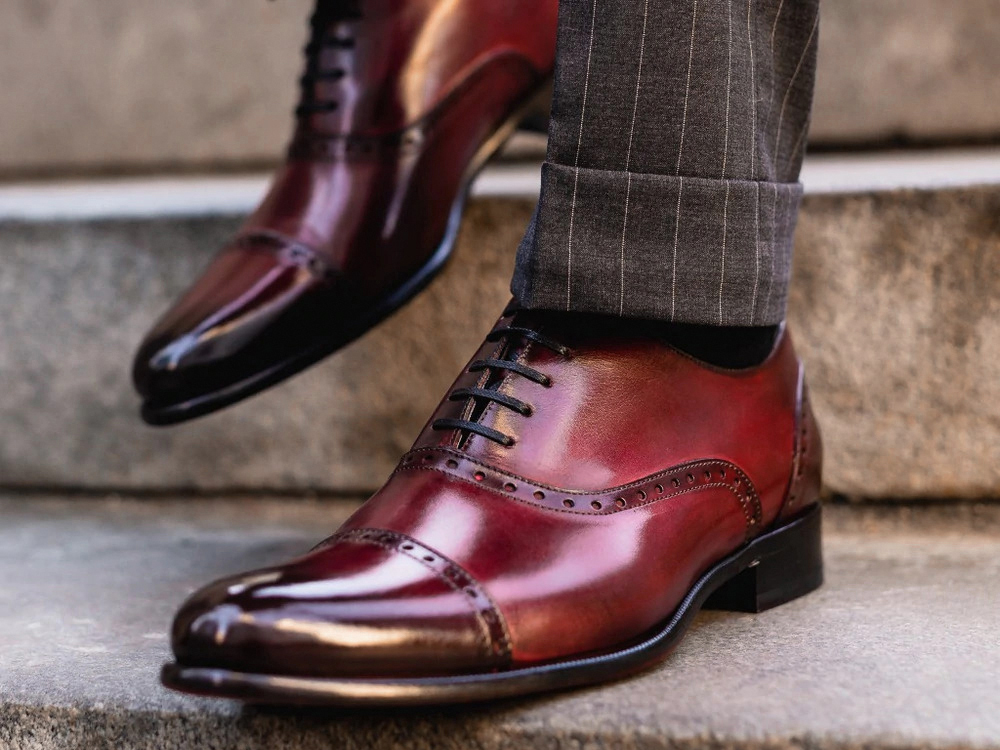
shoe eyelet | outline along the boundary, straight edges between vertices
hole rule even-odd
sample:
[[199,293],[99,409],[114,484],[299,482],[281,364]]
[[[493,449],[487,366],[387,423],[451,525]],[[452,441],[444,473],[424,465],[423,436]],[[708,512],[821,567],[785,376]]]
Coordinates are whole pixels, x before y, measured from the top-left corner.
[[473,474],[473,478],[478,482],[482,482],[485,478],[485,473],[481,471],[478,471]]
[[592,501],[591,506],[594,510],[601,510],[603,506],[601,502],[594,500],[596,501]]
[[663,494],[664,492],[664,488],[662,484],[657,484],[655,488],[657,492],[657,494]]
[[618,497],[615,501],[615,503],[619,508],[624,509],[627,505],[627,501],[622,497]]
[[544,492],[540,491],[536,491],[532,494],[535,499],[540,501],[545,499],[545,495]]
[[517,488],[515,484],[509,482],[504,485],[504,490],[511,493],[515,492]]
[[637,494],[640,501],[643,501],[647,499],[647,494],[644,490],[640,490]]
[[573,500],[567,498],[562,501],[563,505],[567,508],[571,508],[575,507],[575,504]]
[[450,459],[446,462],[446,466],[449,468],[454,469],[458,467],[458,463],[455,459]]

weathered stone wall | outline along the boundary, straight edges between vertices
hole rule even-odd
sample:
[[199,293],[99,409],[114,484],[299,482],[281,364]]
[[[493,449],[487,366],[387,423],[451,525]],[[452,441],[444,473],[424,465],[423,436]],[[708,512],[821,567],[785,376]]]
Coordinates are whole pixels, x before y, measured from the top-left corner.
[[[179,167],[197,168],[265,162],[277,159],[288,136],[310,0],[246,0],[237,5],[229,0],[5,0],[0,6],[0,108],[5,120],[0,132],[0,174]],[[1000,0],[824,0],[818,89],[812,134],[815,143],[869,143],[897,137],[941,141],[1000,137]]]

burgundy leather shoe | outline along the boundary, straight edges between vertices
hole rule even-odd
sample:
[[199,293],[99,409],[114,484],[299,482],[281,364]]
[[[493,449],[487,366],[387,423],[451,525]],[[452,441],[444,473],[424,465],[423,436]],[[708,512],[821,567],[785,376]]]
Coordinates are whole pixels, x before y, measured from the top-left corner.
[[724,370],[696,361],[639,329],[626,341],[603,321],[560,313],[516,312],[502,318],[389,480],[339,531],[305,556],[279,566],[216,582],[189,598],[172,627],[176,663],[164,667],[163,683],[182,691],[264,702],[335,704],[403,704],[475,701],[597,682],[636,672],[667,656],[700,607],[759,612],[809,592],[821,584],[820,507],[821,439],[806,398],[802,368],[784,331],[764,364],[745,370]]
[[133,380],[143,399],[142,417],[151,424],[175,423],[217,410],[289,377],[353,340],[410,299],[442,268],[454,245],[465,197],[473,177],[546,93],[554,62],[558,1],[552,0],[319,0],[313,19],[297,127],[287,163],[277,175],[265,200],[187,293],[159,321],[140,346],[133,368]]

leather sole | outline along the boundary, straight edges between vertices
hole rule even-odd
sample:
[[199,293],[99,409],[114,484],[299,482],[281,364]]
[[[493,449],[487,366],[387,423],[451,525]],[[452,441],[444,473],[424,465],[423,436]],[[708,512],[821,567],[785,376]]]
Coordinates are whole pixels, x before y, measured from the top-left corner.
[[394,313],[421,291],[440,273],[451,256],[457,239],[466,202],[474,179],[516,130],[522,120],[536,111],[542,101],[551,96],[551,83],[550,79],[544,81],[525,98],[512,114],[481,146],[466,170],[461,187],[450,211],[444,237],[435,251],[424,265],[403,284],[368,309],[361,310],[349,326],[340,328],[313,346],[233,384],[179,402],[167,404],[147,401],[142,404],[140,413],[143,421],[152,426],[168,426],[210,414],[254,395],[295,375],[347,345]]
[[678,643],[701,608],[760,613],[811,592],[822,585],[821,510],[818,504],[796,519],[753,540],[703,574],[670,618],[641,640],[609,652],[524,668],[491,673],[400,679],[338,679],[254,674],[171,663],[163,667],[160,680],[168,688],[198,695],[231,698],[251,703],[332,706],[406,706],[480,702],[569,688],[620,679],[643,670],[665,659]]

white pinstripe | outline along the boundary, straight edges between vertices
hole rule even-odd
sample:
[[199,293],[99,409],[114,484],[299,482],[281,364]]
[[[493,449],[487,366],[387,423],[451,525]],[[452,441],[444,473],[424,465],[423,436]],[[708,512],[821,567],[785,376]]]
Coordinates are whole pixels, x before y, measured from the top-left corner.
[[755,259],[756,263],[755,272],[755,279],[752,298],[752,304],[750,318],[750,324],[752,325],[755,316],[757,299],[759,286],[760,265],[760,182],[755,180],[756,202],[755,233],[756,240],[755,249]]
[[675,316],[676,288],[677,255],[679,239],[679,231],[681,211],[681,203],[683,191],[684,177],[679,177],[679,184],[677,206],[675,221],[675,234],[673,250],[673,264],[671,294],[671,321],[673,321]]
[[679,177],[679,183],[677,209],[675,220],[675,233],[672,264],[671,312],[671,321],[675,316],[677,264],[677,256],[681,215],[681,202],[683,190],[683,179],[680,175],[690,95],[697,20],[698,0],[693,0],[692,23],[689,47],[689,58],[686,79],[686,85],[677,161],[675,169],[675,176]]
[[819,19],[818,11],[807,42],[793,74],[790,80],[784,96],[777,129],[774,152],[777,159],[779,155],[778,149],[780,146],[783,121],[788,102],[796,80],[803,64],[810,49],[818,27]]
[[632,177],[631,173],[627,171],[627,188],[624,211],[624,217],[621,242],[620,257],[620,294],[619,315],[623,315],[624,301],[624,275],[626,234],[628,219],[629,206]]
[[627,187],[620,254],[620,296],[619,315],[623,315],[625,292],[625,255],[626,235],[629,213],[629,204],[632,175],[630,168],[631,156],[632,152],[640,91],[648,15],[649,0],[645,0],[642,31],[640,45],[636,87],[632,119],[626,158]]
[[691,88],[691,81],[697,17],[698,0],[694,0],[693,7],[692,27],[691,32],[689,54],[689,60],[682,120],[679,143],[679,147],[677,163],[675,171],[675,175],[679,176],[685,136],[689,100]]
[[748,39],[750,66],[752,118],[751,139],[752,162],[751,169],[751,175],[753,179],[757,179],[757,174],[756,170],[757,158],[756,126],[757,122],[757,88],[753,42],[752,27],[752,0],[748,0],[747,5],[747,19]]
[[773,56],[774,41],[776,33],[776,30],[782,9],[783,8],[784,0],[780,0],[778,8],[776,12],[775,18],[774,22],[772,26],[772,30],[770,40],[770,45],[772,54]]
[[[732,0],[728,1],[729,56],[727,78],[725,136],[724,141],[724,153],[722,169],[722,179],[726,181],[728,161],[730,118],[730,109],[732,70]],[[723,219],[723,239],[721,253],[721,268],[719,292],[719,324],[722,325],[724,321],[723,310],[723,295],[725,276],[725,260],[726,252],[728,207],[730,188],[727,180]]]
[[726,108],[725,134],[724,137],[724,155],[722,169],[722,179],[725,180],[727,175],[728,154],[729,146],[730,122],[731,89],[732,73],[732,0],[728,1],[728,22],[729,34],[728,45],[729,49],[727,77]]
[[570,311],[571,299],[572,259],[573,236],[579,177],[579,163],[582,146],[586,108],[589,89],[589,81],[596,26],[597,0],[594,0],[592,11],[592,21],[585,78],[578,139],[574,168],[574,184],[571,207],[568,235],[567,262],[567,290],[566,309]]
[[725,264],[727,237],[727,223],[728,207],[730,188],[730,182],[725,181],[726,191],[723,218],[723,235],[721,259],[721,277],[719,293],[719,325],[724,324],[723,307],[723,287],[725,272]]
[[782,198],[781,202],[783,207],[782,224],[780,235],[778,236],[773,244],[774,254],[776,258],[778,248],[787,237],[789,228],[790,218],[792,211],[792,195],[787,191],[782,191]]
[[775,64],[774,55],[774,44],[776,32],[782,9],[784,4],[784,0],[780,0],[775,16],[770,37],[770,56],[771,60],[770,73],[770,86],[768,108],[768,112],[766,121],[769,125],[773,107],[774,89],[775,81],[774,68]]
[[798,136],[792,149],[789,153],[794,158],[799,152],[799,150],[802,146],[803,141],[809,129],[810,123],[810,118],[807,118],[803,124]]
[[773,191],[771,205],[770,236],[769,246],[770,266],[770,273],[768,285],[768,290],[764,305],[762,315],[766,315],[768,309],[773,288],[774,268],[775,227],[776,217],[776,209],[778,190],[777,185],[773,183],[769,183]]
[[756,135],[757,113],[757,88],[753,43],[752,16],[752,0],[747,0],[747,21],[750,67],[752,118],[751,141],[751,177],[755,180],[756,200],[755,221],[756,225],[755,258],[756,267],[750,320],[751,326],[755,316],[760,277],[760,185],[757,181],[757,149]]

